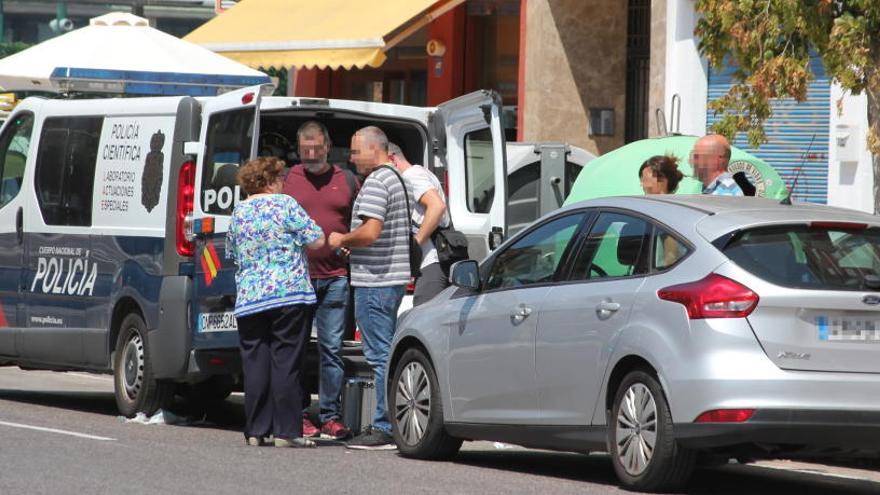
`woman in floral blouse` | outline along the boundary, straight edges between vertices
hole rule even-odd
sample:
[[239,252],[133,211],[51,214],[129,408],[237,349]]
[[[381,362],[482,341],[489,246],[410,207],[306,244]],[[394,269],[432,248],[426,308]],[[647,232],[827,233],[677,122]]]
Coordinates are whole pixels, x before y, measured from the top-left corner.
[[311,330],[311,312],[316,298],[308,276],[305,248],[317,249],[324,245],[325,239],[322,231],[293,198],[281,193],[284,162],[275,158],[262,157],[250,161],[239,170],[238,181],[249,197],[235,205],[228,232],[229,251],[237,267],[236,276],[237,296],[234,313],[237,320],[244,376],[245,408],[246,417],[245,434],[248,445],[260,446],[271,433],[276,447],[315,447],[314,441],[302,437],[301,362],[305,345]]

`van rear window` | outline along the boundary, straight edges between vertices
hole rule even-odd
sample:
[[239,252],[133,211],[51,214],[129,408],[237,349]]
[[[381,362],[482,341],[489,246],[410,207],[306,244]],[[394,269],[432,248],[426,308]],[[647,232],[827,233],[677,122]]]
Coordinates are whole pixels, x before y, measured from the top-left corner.
[[235,204],[244,197],[237,182],[237,169],[250,158],[254,117],[254,108],[246,108],[212,115],[209,122],[205,158],[203,164],[201,199],[201,208],[206,213],[217,215],[230,215]]
[[880,281],[880,228],[859,228],[789,225],[752,229],[736,234],[723,250],[724,254],[738,265],[755,275],[767,281],[784,287],[820,290],[876,290]]

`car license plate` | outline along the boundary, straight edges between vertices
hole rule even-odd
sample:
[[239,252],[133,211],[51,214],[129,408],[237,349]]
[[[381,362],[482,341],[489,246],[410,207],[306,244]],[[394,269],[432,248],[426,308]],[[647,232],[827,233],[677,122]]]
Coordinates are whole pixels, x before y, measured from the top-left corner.
[[237,331],[237,322],[232,312],[224,312],[220,313],[200,313],[198,319],[198,332],[201,333]]
[[829,342],[872,343],[880,343],[880,320],[866,318],[838,316],[817,316],[815,319],[819,340]]

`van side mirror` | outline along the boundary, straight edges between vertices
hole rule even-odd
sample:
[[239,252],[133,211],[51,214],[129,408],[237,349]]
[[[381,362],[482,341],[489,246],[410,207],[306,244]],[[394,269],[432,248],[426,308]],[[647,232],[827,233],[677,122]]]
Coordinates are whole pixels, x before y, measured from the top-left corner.
[[480,279],[478,263],[474,260],[463,260],[453,264],[450,271],[450,281],[454,286],[475,290],[480,290]]

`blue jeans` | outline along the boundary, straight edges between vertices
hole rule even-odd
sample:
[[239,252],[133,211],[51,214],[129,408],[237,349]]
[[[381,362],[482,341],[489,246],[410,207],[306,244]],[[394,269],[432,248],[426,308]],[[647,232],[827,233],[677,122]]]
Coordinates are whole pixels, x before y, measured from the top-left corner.
[[346,312],[349,296],[348,277],[334,277],[326,279],[313,279],[312,282],[318,302],[315,308],[314,315],[318,338],[320,372],[319,377],[319,419],[321,423],[340,418],[340,398],[344,377],[344,365],[341,354]]
[[396,329],[398,310],[405,292],[405,285],[386,287],[355,287],[354,292],[356,321],[361,332],[366,360],[373,370],[376,395],[376,408],[372,424],[373,428],[391,434],[391,425],[387,416],[385,400],[385,383],[391,343]]

